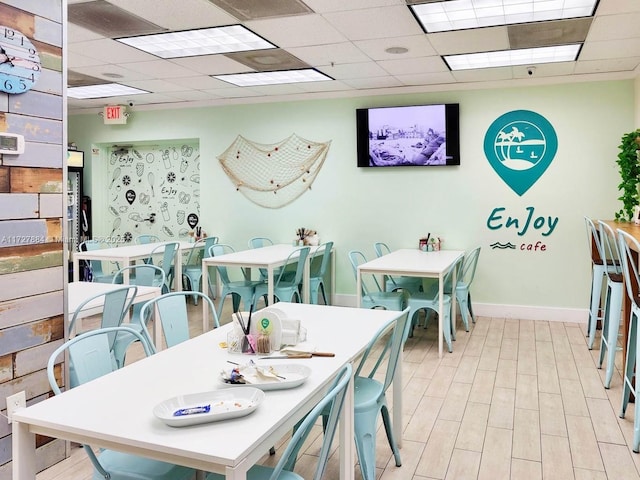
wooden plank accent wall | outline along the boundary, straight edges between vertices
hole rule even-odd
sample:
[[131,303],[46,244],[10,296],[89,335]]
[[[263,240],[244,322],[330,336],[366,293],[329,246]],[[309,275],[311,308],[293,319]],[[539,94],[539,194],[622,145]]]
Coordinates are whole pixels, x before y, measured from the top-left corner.
[[[0,25],[18,30],[31,39],[39,52],[46,79],[24,94],[11,95],[0,92],[0,131],[22,134],[25,138],[25,154],[0,156],[0,319],[0,411],[6,413],[6,396],[25,390],[28,404],[38,403],[52,395],[46,373],[46,364],[50,355],[65,339],[65,289],[67,268],[64,256],[63,219],[65,212],[65,156],[64,133],[66,126],[64,111],[62,63],[63,15],[66,2],[0,0]],[[38,436],[38,472],[67,457],[67,442],[46,437]],[[0,480],[11,480],[11,426],[0,416]],[[62,363],[57,371],[64,372]]]

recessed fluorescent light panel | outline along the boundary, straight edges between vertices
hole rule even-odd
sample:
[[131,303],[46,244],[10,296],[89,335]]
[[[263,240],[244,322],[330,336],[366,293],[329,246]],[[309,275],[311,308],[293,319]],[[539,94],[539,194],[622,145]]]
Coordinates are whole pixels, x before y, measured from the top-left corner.
[[298,70],[294,70],[263,72],[238,74],[214,75],[213,77],[241,87],[297,83],[311,82],[332,80],[333,79],[314,69],[302,69]]
[[107,84],[93,85],[89,86],[69,87],[67,90],[67,96],[76,99],[85,99],[100,98],[142,94],[151,92],[115,83],[109,83]]
[[452,71],[485,68],[522,65],[531,65],[556,62],[575,61],[579,52],[581,45],[579,44],[568,45],[499,51],[486,52],[470,54],[448,55],[443,57],[446,62]]
[[409,5],[427,33],[478,28],[483,27],[574,18],[593,16],[598,0],[450,0],[421,4]]
[[273,44],[263,39],[241,25],[228,26],[167,33],[155,34],[115,39],[120,42],[162,58],[173,58],[197,56],[235,52],[276,48]]

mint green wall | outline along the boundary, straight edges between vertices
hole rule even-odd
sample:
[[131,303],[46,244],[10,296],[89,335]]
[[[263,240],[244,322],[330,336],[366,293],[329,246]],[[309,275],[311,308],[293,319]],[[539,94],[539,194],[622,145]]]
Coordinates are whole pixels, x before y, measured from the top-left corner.
[[[483,248],[473,289],[475,302],[500,305],[545,306],[574,309],[587,307],[590,269],[583,215],[610,219],[618,208],[617,147],[622,134],[634,128],[634,81],[620,81],[523,88],[497,89],[232,106],[198,109],[145,112],[133,110],[127,126],[105,126],[98,115],[70,116],[68,138],[88,153],[93,146],[199,137],[201,152],[201,224],[208,233],[218,235],[222,241],[244,249],[250,236],[267,236],[279,242],[290,242],[299,225],[318,230],[321,241],[334,240],[337,251],[337,294],[355,294],[355,284],[346,253],[351,249],[360,249],[372,258],[374,241],[385,241],[393,248],[416,247],[419,237],[435,231],[445,238],[444,248],[468,249],[480,244]],[[461,166],[441,168],[360,169],[356,167],[355,108],[438,102],[459,102],[461,119]],[[236,191],[215,158],[240,134],[256,142],[274,143],[294,133],[314,141],[332,141],[328,157],[311,190],[286,207],[272,210],[256,206]],[[490,123],[505,112],[520,109],[532,110],[544,116],[555,127],[559,145],[555,159],[538,182],[521,197],[512,192],[493,171],[483,152],[483,138]],[[560,218],[554,232],[546,238],[533,230],[519,237],[515,229],[488,230],[486,222],[494,207],[507,207],[505,214],[525,219],[528,207],[534,207],[535,216]],[[105,193],[106,173],[105,158],[88,155],[92,173],[90,185],[96,223],[95,234],[108,233],[106,224],[100,224],[100,218],[107,218]],[[546,244],[546,251],[493,250],[488,246],[497,241],[516,244],[541,242]]]

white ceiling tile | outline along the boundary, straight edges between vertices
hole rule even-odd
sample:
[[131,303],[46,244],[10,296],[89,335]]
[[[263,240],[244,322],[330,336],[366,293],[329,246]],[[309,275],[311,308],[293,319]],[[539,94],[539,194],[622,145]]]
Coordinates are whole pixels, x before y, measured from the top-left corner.
[[163,1],[153,0],[108,0],[113,4],[159,26],[172,30],[179,30],[236,24],[240,22],[235,18],[208,1],[198,0]]
[[92,58],[98,59],[108,63],[142,62],[157,59],[157,57],[110,39],[100,39],[77,43],[70,43],[67,50]]
[[599,15],[604,15],[621,13],[638,12],[638,0],[600,0],[596,13]]
[[145,62],[127,63],[126,66],[127,69],[143,73],[156,78],[162,79],[193,76],[193,70],[186,68],[174,62],[161,60],[152,60],[154,61]]
[[575,70],[576,74],[596,73],[615,72],[633,72],[640,64],[640,55],[635,57],[600,60],[580,60],[576,63]]
[[182,91],[171,92],[167,92],[166,95],[170,97],[178,100],[189,101],[209,100],[213,94],[198,90],[180,90]]
[[625,14],[609,15],[598,17],[593,21],[587,37],[588,41],[597,41],[617,39],[634,38],[640,37],[640,13],[627,13]]
[[306,92],[333,92],[338,91],[349,90],[349,87],[345,83],[341,81],[334,80],[332,81],[312,82],[308,82],[300,83],[297,85],[300,90]]
[[224,98],[256,97],[260,97],[264,95],[251,89],[233,86],[227,83],[224,83],[228,86],[225,88],[219,88],[205,91],[206,93],[210,93],[216,96]]
[[151,80],[127,81],[127,85],[144,90],[155,93],[162,93],[167,92],[178,91],[183,90],[183,87],[167,81],[156,79]]
[[400,75],[396,77],[403,85],[408,86],[433,85],[451,83],[454,79],[450,72],[438,72],[436,73],[406,75]]
[[[411,36],[397,37],[390,39],[385,38],[357,41],[353,43],[373,60],[389,60],[401,58],[421,57],[425,56],[434,55],[437,53],[432,46],[425,34]],[[405,47],[408,51],[403,54],[392,54],[385,51],[388,47]]]
[[347,39],[341,33],[329,24],[321,15],[312,14],[270,19],[265,19],[250,21],[246,22],[246,26],[251,30],[261,36],[269,39],[269,41],[282,48],[306,46],[313,45],[322,45],[343,42]]
[[218,74],[253,72],[253,70],[242,64],[223,55],[206,55],[208,56],[181,58],[172,59],[172,62],[183,67],[191,70],[195,72],[209,75]]
[[365,62],[367,63],[343,64],[337,64],[333,66],[317,68],[319,70],[333,78],[338,80],[352,78],[357,78],[365,76],[384,76],[388,74],[387,72],[374,62]]
[[[130,80],[149,80],[153,78],[149,75],[131,70],[119,65],[111,64],[102,64],[98,65],[92,65],[81,67],[79,67],[72,69],[76,72],[113,82],[115,81],[123,83]],[[120,77],[116,79],[114,77],[106,76],[105,74],[119,75]]]
[[67,34],[69,44],[82,42],[104,38],[103,36],[97,33],[71,23],[68,23]]
[[418,35],[424,32],[406,6],[387,7],[363,9],[356,12],[341,12],[329,13],[324,15],[344,36],[351,40],[362,40],[378,38],[387,38],[402,37],[410,35]]
[[403,86],[403,83],[396,78],[391,76],[384,76],[382,77],[352,78],[344,80],[344,83],[356,89],[376,89],[389,88]]
[[427,57],[413,58],[393,60],[386,60],[378,62],[381,67],[390,74],[396,76],[400,75],[417,74],[441,72],[450,71],[440,56],[432,56]]
[[490,68],[474,70],[462,70],[451,72],[453,78],[460,82],[479,82],[496,81],[512,79],[513,77],[513,72],[512,67],[497,67],[495,68]]
[[579,60],[592,60],[616,58],[633,57],[640,54],[640,38],[626,39],[592,42],[585,43],[579,55]]
[[318,13],[353,10],[391,6],[406,6],[406,2],[403,0],[341,0],[305,0],[305,3],[313,10]]
[[301,47],[289,48],[288,51],[293,55],[310,65],[323,66],[329,65],[333,62],[334,64],[355,63],[368,61],[371,59],[366,55],[351,42],[344,42],[344,43],[316,46]]
[[513,78],[527,78],[534,79],[549,77],[570,75],[574,73],[575,66],[575,62],[561,62],[557,63],[549,63],[534,65],[535,69],[533,75],[529,75],[528,71],[529,67],[525,66],[515,66],[511,67],[513,74]]
[[453,32],[444,32],[429,34],[427,36],[434,49],[441,55],[468,53],[503,50],[510,48],[507,27],[488,27],[483,29],[457,31]]
[[229,84],[227,83],[207,75],[203,75],[199,76],[174,78],[167,81],[180,86],[184,89],[187,88],[197,90],[209,90],[217,88],[226,88]]
[[81,67],[95,65],[101,65],[105,63],[100,60],[93,58],[85,56],[75,52],[69,51],[67,55],[68,68],[72,70]]

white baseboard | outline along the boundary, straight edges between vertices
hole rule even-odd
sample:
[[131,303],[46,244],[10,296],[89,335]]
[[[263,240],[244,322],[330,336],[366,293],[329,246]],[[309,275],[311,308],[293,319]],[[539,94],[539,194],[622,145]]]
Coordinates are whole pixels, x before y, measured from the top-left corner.
[[[530,306],[522,305],[510,305],[477,303],[473,302],[473,306],[476,316],[529,320],[558,321],[562,322],[581,323],[586,324],[588,316],[588,309],[553,307]],[[334,297],[334,304],[340,306],[356,307],[356,295],[350,295],[336,294]]]

